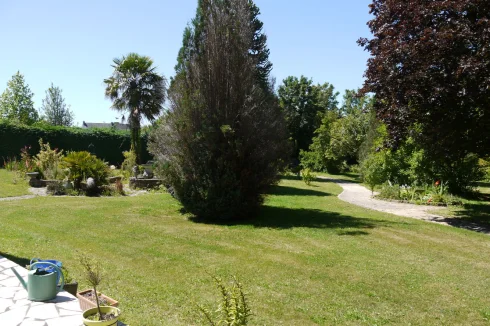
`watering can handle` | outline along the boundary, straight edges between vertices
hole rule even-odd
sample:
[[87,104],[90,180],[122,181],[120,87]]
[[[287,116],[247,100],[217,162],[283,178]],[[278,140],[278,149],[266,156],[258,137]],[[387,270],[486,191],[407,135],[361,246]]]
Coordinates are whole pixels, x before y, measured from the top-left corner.
[[30,262],[30,266],[31,265],[35,263],[40,261],[40,259],[38,258],[32,258]]
[[38,264],[46,264],[51,265],[55,269],[58,274],[57,281],[57,285],[59,282],[61,277],[61,285],[57,286],[57,292],[59,293],[64,287],[64,276],[61,270],[57,265],[47,262],[35,262],[35,263],[31,265],[31,270],[34,269],[33,267]]

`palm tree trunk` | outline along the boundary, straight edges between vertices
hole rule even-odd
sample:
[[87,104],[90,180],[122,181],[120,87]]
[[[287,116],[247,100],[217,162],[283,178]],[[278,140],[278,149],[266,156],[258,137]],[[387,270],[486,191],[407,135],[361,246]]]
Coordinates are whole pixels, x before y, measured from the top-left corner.
[[141,164],[141,146],[140,131],[141,127],[140,125],[140,121],[141,120],[136,117],[132,117],[130,124],[131,132],[131,147],[134,152],[135,152],[136,158],[136,162],[137,164]]

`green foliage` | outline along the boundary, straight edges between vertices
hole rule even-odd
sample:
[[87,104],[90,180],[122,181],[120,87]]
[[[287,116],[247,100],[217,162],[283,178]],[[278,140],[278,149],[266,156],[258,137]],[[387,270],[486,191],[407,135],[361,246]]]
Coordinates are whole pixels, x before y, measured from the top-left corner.
[[484,175],[483,179],[486,181],[490,181],[490,159],[485,159],[481,158],[478,163],[480,168]]
[[32,99],[34,95],[27,84],[25,83],[24,76],[18,71],[7,84],[7,88],[0,97],[0,118],[24,124],[31,125],[39,119],[38,113],[35,109]]
[[211,326],[247,326],[251,315],[251,312],[246,295],[243,290],[242,284],[238,281],[236,277],[233,278],[233,283],[231,287],[226,286],[220,277],[214,277],[214,279],[220,292],[221,296],[216,314],[201,306],[198,306],[200,310],[204,315],[206,322]]
[[380,192],[378,196],[379,198],[405,201],[416,204],[435,205],[462,205],[463,201],[459,198],[449,193],[448,190],[447,183],[437,181],[436,183],[429,185],[419,185],[416,183],[411,186],[386,183],[381,187]]
[[109,167],[106,163],[88,152],[84,151],[80,152],[69,152],[63,160],[63,167],[70,169],[70,177],[74,182],[75,189],[80,189],[80,182],[90,177],[93,178],[97,186],[104,184],[107,184],[107,178],[109,174]]
[[66,105],[65,100],[62,95],[62,91],[59,87],[55,87],[52,82],[50,88],[46,92],[46,97],[42,101],[41,113],[43,113],[42,119],[52,125],[57,126],[71,126],[73,123],[74,115],[69,106]]
[[304,168],[306,169],[301,170],[301,176],[306,185],[310,186],[312,181],[316,180],[317,176],[311,172],[312,171],[308,168]]
[[7,170],[8,171],[17,171],[19,167],[20,162],[18,161],[16,157],[12,157],[14,158],[10,158],[4,159],[4,161],[3,168]]
[[409,138],[401,144],[397,150],[393,150],[386,148],[377,151],[373,150],[361,164],[361,178],[367,182],[368,178],[373,183],[372,174],[375,170],[370,170],[375,163],[377,176],[375,178],[377,185],[390,181],[396,184],[430,184],[438,180],[445,180],[446,185],[451,193],[456,194],[472,192],[474,189],[474,182],[479,181],[485,176],[479,162],[479,158],[473,154],[468,154],[464,157],[447,161],[441,159],[437,160],[432,159],[412,138]]
[[62,162],[64,155],[62,150],[55,149],[51,149],[50,144],[48,143],[43,143],[43,139],[39,139],[39,143],[40,149],[39,153],[35,156],[34,160],[36,168],[44,179],[54,180],[56,179],[63,178],[64,174],[60,167],[60,163]]
[[[9,139],[0,143],[0,158],[10,158],[19,157],[19,150],[25,146],[31,146],[34,153],[39,152],[40,148],[38,142],[41,137],[44,141],[49,142],[52,148],[62,149],[66,152],[71,151],[86,151],[90,149],[96,156],[114,165],[120,165],[124,159],[122,152],[130,149],[130,132],[111,129],[86,129],[74,127],[51,126],[46,124],[42,125],[28,126],[16,124],[0,120],[0,139]],[[144,149],[142,157],[144,162],[152,158],[146,149],[147,135],[142,136],[142,145]]]
[[338,102],[336,99],[338,93],[334,92],[334,86],[327,83],[320,85],[314,85],[312,80],[302,76],[299,78],[291,76],[285,79],[278,89],[279,103],[286,116],[287,126],[295,148],[295,155],[299,155],[301,150],[307,150],[312,141],[315,131],[320,125],[321,119],[323,114],[329,111],[338,111],[337,106]]
[[65,189],[62,181],[55,181],[57,182],[53,182],[47,185],[47,193],[53,195],[57,196],[66,195],[66,189]]
[[386,155],[373,155],[364,160],[361,164],[361,168],[360,168],[362,172],[361,177],[364,182],[369,186],[372,192],[374,192],[374,188],[378,185],[380,185],[387,180],[386,168],[385,161]]
[[63,265],[61,268],[62,273],[63,273],[65,284],[70,283],[72,283],[73,279],[73,278],[70,273],[68,269]]
[[135,152],[131,150],[129,151],[125,151],[122,153],[124,157],[124,161],[121,165],[121,170],[125,172],[125,174],[129,176],[130,175],[132,174],[132,168],[137,165],[137,157]]
[[299,152],[302,166],[310,168],[316,171],[323,171],[335,174],[340,172],[348,168],[346,162],[350,164],[358,163],[362,146],[365,141],[371,125],[371,121],[374,117],[370,111],[372,106],[373,98],[367,96],[359,98],[355,97],[356,91],[346,91],[343,104],[340,111],[331,111],[321,114],[321,124],[315,131],[315,137],[313,138],[308,152],[304,151]]
[[135,53],[129,53],[128,55],[113,60],[114,64],[112,66],[114,70],[110,78],[104,80],[106,87],[105,93],[106,97],[113,101],[112,108],[119,111],[127,112],[131,131],[131,148],[136,154],[136,161],[141,163],[141,120],[145,118],[150,121],[154,121],[161,113],[165,99],[165,94],[166,82],[165,78],[157,73],[152,59],[146,56],[141,56]]

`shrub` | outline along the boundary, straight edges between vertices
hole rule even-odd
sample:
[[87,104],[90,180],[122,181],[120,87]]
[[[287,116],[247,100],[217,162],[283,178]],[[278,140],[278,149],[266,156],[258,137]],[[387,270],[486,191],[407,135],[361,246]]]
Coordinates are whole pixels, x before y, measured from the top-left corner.
[[312,181],[316,180],[317,176],[312,173],[310,169],[306,168],[301,171],[301,174],[302,178],[306,185],[310,186]]
[[70,176],[74,183],[75,189],[80,189],[80,182],[90,177],[93,178],[97,186],[104,184],[107,184],[107,178],[110,172],[108,165],[104,162],[88,152],[83,151],[81,152],[71,152],[63,159],[63,166],[70,170]]
[[372,155],[362,162],[360,167],[361,175],[361,179],[369,186],[371,191],[374,192],[374,188],[378,185],[383,184],[387,179],[386,167],[384,163],[384,159],[385,159],[384,155]]
[[40,149],[39,153],[35,156],[34,160],[37,168],[43,178],[53,180],[63,178],[64,174],[60,166],[64,156],[63,154],[63,150],[51,149],[50,144],[48,143],[43,143],[43,139],[39,139],[39,143]]
[[18,171],[20,162],[18,161],[16,157],[14,157],[10,158],[4,159],[4,168],[8,171]]
[[20,158],[20,163],[18,166],[18,172],[22,175],[26,173],[35,171],[35,164],[33,159],[30,153],[31,147],[32,146],[24,146],[21,150]]
[[481,158],[479,161],[479,166],[482,171],[483,171],[484,175],[483,179],[486,181],[490,181],[490,158],[485,159]]
[[462,205],[462,200],[459,198],[448,193],[447,183],[438,181],[435,184],[429,185],[418,186],[415,184],[411,186],[394,184],[389,183],[384,184],[380,190],[378,197],[383,199],[400,200],[407,201],[416,204],[454,205]]
[[133,167],[137,165],[137,157],[135,152],[131,150],[129,151],[125,151],[122,153],[124,157],[124,161],[121,165],[121,170],[125,172],[125,176],[131,176]]
[[483,179],[485,174],[484,171],[479,164],[479,159],[477,155],[473,154],[469,154],[461,158],[448,162],[442,162],[440,169],[439,177],[447,182],[447,186],[452,193],[466,193],[474,191],[475,186],[474,183]]
[[388,183],[382,186],[380,190],[379,196],[380,198],[398,200],[402,199],[401,193],[401,189],[399,185],[392,185]]
[[50,183],[47,187],[47,193],[53,195],[57,196],[64,195],[66,194],[66,190],[64,187],[62,182],[60,181],[58,182]]

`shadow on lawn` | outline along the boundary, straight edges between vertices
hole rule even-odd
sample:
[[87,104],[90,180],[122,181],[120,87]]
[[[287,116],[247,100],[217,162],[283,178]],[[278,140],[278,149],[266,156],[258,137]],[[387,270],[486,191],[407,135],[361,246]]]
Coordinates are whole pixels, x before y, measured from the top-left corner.
[[478,203],[469,203],[464,205],[464,207],[459,210],[455,212],[456,217],[452,218],[437,219],[438,221],[442,221],[447,223],[453,226],[479,232],[486,233],[490,233],[490,204]]
[[267,195],[288,196],[331,196],[331,194],[327,192],[314,190],[312,189],[305,189],[285,186],[279,185],[281,186],[276,186],[271,188]]
[[21,257],[14,256],[0,251],[0,256],[5,258],[9,260],[14,262],[22,267],[26,267],[25,266],[30,264],[30,259]]
[[317,182],[325,183],[327,182],[343,184],[358,184],[359,182],[360,181],[356,181],[342,178],[337,178],[321,177],[316,177],[318,178],[314,181]]
[[[368,235],[367,230],[379,227],[385,227],[394,224],[395,222],[354,217],[341,214],[334,212],[302,208],[298,209],[272,206],[263,206],[259,215],[253,219],[246,219],[234,221],[226,220],[218,220],[202,219],[195,217],[188,218],[195,223],[211,224],[228,226],[247,225],[258,228],[287,229],[302,227],[324,229],[328,228],[333,229],[339,229],[339,235]],[[350,230],[342,233],[342,229],[359,229],[357,230]]]

